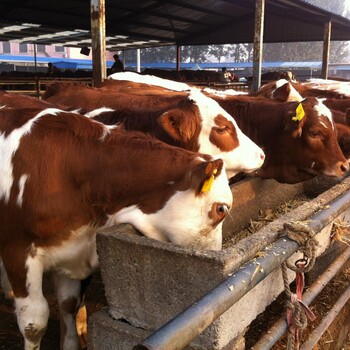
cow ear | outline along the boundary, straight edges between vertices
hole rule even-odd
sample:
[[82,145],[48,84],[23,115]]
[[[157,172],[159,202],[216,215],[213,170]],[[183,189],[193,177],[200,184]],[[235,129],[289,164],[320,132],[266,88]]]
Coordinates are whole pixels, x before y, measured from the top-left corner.
[[191,139],[194,135],[196,130],[196,126],[195,119],[191,116],[186,114],[182,111],[178,109],[174,109],[166,112],[162,114],[158,120],[158,122],[169,135],[174,139],[180,141],[187,141]]
[[216,160],[205,162],[199,163],[194,170],[191,175],[191,180],[192,188],[195,188],[196,195],[210,191],[213,183],[216,177],[220,175],[223,168],[223,159],[216,159]]
[[286,83],[279,87],[274,90],[272,95],[273,99],[283,102],[287,101],[291,90],[290,85],[287,81]]
[[289,131],[294,139],[301,136],[302,132],[302,128],[304,124],[305,120],[305,112],[302,104],[300,103],[291,102],[288,107],[288,108],[286,112],[284,123],[285,121],[285,128],[284,126],[285,131]]

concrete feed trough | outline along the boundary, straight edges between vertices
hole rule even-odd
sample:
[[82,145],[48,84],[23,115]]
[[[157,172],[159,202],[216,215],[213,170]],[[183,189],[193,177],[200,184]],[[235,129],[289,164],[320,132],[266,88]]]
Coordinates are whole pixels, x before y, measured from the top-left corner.
[[[131,348],[192,304],[258,254],[262,254],[269,245],[275,241],[287,221],[304,221],[350,189],[350,180],[346,179],[316,197],[271,222],[258,231],[232,245],[226,245],[222,251],[198,251],[151,240],[139,235],[131,225],[120,225],[100,231],[97,237],[97,246],[109,309],[97,313],[90,318],[89,333],[91,348],[102,350],[111,348],[125,350]],[[187,349],[244,349],[244,333],[249,325],[284,289],[280,269],[277,269],[251,290],[204,331],[189,345]],[[305,194],[315,193],[321,187],[317,180],[295,185],[283,185],[271,180],[252,179],[241,182],[231,187],[234,197],[234,206],[231,212],[231,218],[226,219],[224,227],[224,239],[230,241],[250,220],[257,217],[260,209],[276,208],[289,199]],[[333,224],[329,224],[317,234],[318,248],[317,255],[322,254],[330,244],[330,232]],[[349,213],[345,209],[339,217],[347,222]],[[297,259],[301,254],[294,254],[291,259]],[[294,278],[291,272],[290,279]]]

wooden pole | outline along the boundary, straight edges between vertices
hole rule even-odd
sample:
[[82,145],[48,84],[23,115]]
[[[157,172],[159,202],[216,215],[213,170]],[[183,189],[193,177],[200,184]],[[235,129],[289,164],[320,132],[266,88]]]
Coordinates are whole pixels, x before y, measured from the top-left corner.
[[91,35],[92,43],[93,77],[93,83],[96,87],[106,79],[106,52],[105,29],[105,0],[91,0]]
[[255,14],[254,37],[253,60],[253,73],[251,90],[254,92],[260,88],[261,82],[262,53],[263,49],[263,38],[264,20],[265,4],[265,0],[256,0],[255,5]]
[[322,78],[324,79],[328,79],[328,68],[329,62],[330,46],[331,30],[331,26],[332,22],[328,21],[325,25],[324,34],[323,50],[322,65]]

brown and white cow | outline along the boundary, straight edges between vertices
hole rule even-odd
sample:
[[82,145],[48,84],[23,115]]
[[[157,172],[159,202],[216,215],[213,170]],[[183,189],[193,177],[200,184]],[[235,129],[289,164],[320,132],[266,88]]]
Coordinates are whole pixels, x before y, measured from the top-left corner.
[[222,222],[231,206],[232,198],[222,160],[174,147],[141,133],[124,131],[117,127],[109,127],[75,113],[52,109],[16,109],[2,108],[0,112],[0,165],[0,254],[14,293],[17,319],[20,330],[25,339],[25,350],[38,349],[47,324],[49,308],[42,292],[43,272],[50,270],[55,274],[56,287],[62,322],[61,349],[75,349],[79,348],[74,319],[79,303],[80,281],[91,274],[98,264],[95,242],[95,234],[98,229],[118,223],[131,223],[146,236],[162,241],[205,249],[220,249]]
[[350,81],[340,81],[329,79],[317,79],[313,78],[315,79],[310,79],[305,82],[301,83],[292,82],[293,86],[300,92],[302,96],[308,96],[330,98],[350,98]]
[[[143,84],[128,82],[128,86],[134,86],[129,92],[121,92],[106,88],[92,88],[80,86],[55,84],[48,88],[44,98],[53,104],[58,103],[74,108],[81,108],[86,111],[107,107],[116,111],[116,118],[122,117],[124,123],[127,117],[133,118],[128,123],[128,130],[137,130],[155,135],[164,142],[193,151],[219,156],[224,160],[228,177],[233,176],[239,172],[250,172],[260,167],[265,159],[263,151],[246,136],[240,130],[232,117],[212,99],[206,96],[196,88],[188,91],[174,91],[162,87],[149,89],[150,84]],[[139,76],[146,80],[148,76]],[[180,84],[179,90],[184,87]],[[92,112],[95,117],[97,112]]]
[[262,168],[255,173],[262,178],[273,178],[280,182],[289,183],[295,183],[309,179],[319,174],[338,177],[345,175],[349,167],[339,147],[337,140],[337,133],[330,110],[315,98],[304,99],[300,102],[280,102],[272,100],[247,96],[228,96],[224,98],[216,98],[220,105],[232,115],[233,115],[242,131],[263,149],[266,155],[266,159]]
[[[329,108],[331,112],[333,121],[334,121],[337,132],[337,140],[345,158],[349,161],[350,159],[350,130],[348,126],[350,125],[350,102],[350,98],[320,98],[319,100]],[[304,98],[296,91],[291,83],[285,80],[278,80],[280,81],[271,82],[263,86],[254,96],[269,98],[276,101],[294,101],[301,102]]]

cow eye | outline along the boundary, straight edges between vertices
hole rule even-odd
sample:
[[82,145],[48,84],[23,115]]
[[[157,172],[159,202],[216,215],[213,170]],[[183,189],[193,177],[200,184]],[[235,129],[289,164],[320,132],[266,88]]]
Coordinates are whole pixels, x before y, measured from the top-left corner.
[[320,132],[316,131],[314,131],[310,130],[309,133],[310,137],[314,138],[318,138],[320,136]]
[[222,134],[226,132],[227,132],[227,128],[225,127],[221,128],[216,128],[217,133]]

